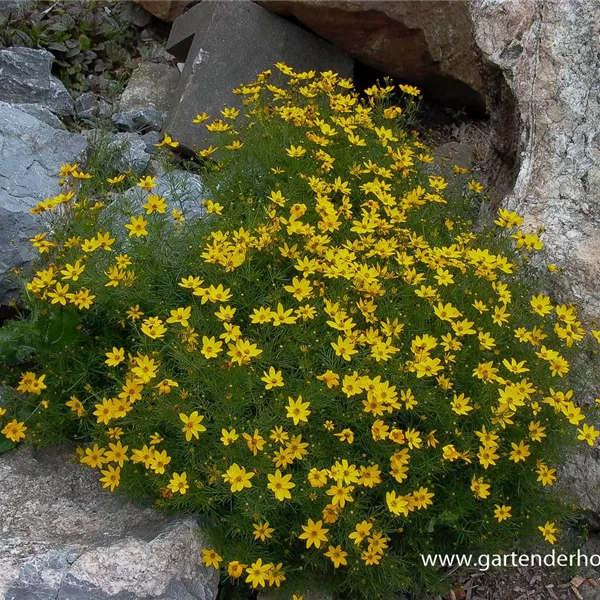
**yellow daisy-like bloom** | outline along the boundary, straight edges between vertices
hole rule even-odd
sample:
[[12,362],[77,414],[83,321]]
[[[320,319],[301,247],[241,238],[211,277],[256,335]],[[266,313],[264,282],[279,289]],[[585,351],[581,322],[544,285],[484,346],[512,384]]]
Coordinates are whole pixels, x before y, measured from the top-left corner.
[[346,566],[347,562],[346,558],[349,554],[347,552],[343,551],[341,545],[335,546],[330,545],[327,552],[324,553],[324,556],[329,557],[333,564],[336,569],[342,566]]
[[9,440],[16,443],[25,438],[25,432],[27,429],[24,422],[20,422],[14,419],[6,424],[0,432]]
[[146,228],[148,223],[141,214],[139,217],[132,216],[129,223],[125,224],[125,228],[129,229],[129,236],[144,237],[148,235],[148,231]]
[[112,493],[120,483],[120,467],[113,467],[112,465],[108,465],[106,470],[101,470],[102,478],[101,476],[100,481],[105,489],[109,489]]
[[308,408],[311,402],[303,402],[302,396],[298,396],[296,400],[288,396],[288,405],[286,406],[287,412],[287,417],[291,419],[295,425],[308,422],[308,416],[312,413]]
[[234,493],[241,491],[246,488],[251,488],[253,484],[249,481],[256,474],[253,472],[246,472],[245,468],[240,466],[236,462],[221,476],[231,487],[231,492]]
[[283,387],[284,385],[282,372],[275,370],[275,368],[271,366],[268,371],[264,371],[261,379],[265,384],[265,389],[269,390],[273,389],[277,387]]
[[502,521],[510,519],[512,517],[511,510],[512,510],[511,506],[495,504],[494,516],[500,524]]
[[292,481],[292,475],[288,474],[284,476],[278,468],[274,474],[268,474],[268,481],[267,488],[272,491],[278,501],[282,501],[286,499],[291,499],[291,495],[290,490],[296,486]]
[[206,431],[206,427],[201,423],[204,419],[204,415],[199,415],[198,411],[194,411],[188,415],[181,413],[179,415],[180,420],[184,423],[182,430],[185,434],[186,441],[191,441],[192,437],[199,439],[199,433]]
[[186,493],[189,489],[189,484],[187,480],[187,473],[183,472],[182,474],[174,473],[167,487],[174,493],[178,492],[182,495]]
[[541,532],[545,540],[549,543],[553,545],[556,543],[557,539],[556,535],[560,530],[556,527],[554,522],[547,521],[543,526],[538,526],[538,528]]
[[245,582],[250,584],[252,588],[265,587],[269,572],[272,567],[272,563],[263,563],[261,558],[250,565],[246,570],[247,576]]
[[306,153],[306,149],[299,145],[300,146],[293,146],[293,145],[286,149],[286,152],[290,157],[295,158],[301,157],[305,155]]
[[305,540],[307,549],[314,545],[316,549],[321,547],[322,542],[326,542],[328,529],[322,527],[323,523],[321,519],[315,522],[309,518],[307,524],[308,525],[302,525],[303,533],[299,535],[299,539]]
[[224,559],[213,549],[202,549],[202,561],[205,566],[210,567],[214,567],[215,569],[219,569],[221,563]]

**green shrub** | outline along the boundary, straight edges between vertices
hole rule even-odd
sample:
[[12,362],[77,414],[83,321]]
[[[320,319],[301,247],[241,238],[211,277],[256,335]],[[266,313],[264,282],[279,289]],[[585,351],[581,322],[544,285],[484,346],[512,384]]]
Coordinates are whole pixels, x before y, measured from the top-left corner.
[[206,218],[188,216],[152,192],[156,182],[152,175],[138,180],[136,194],[122,195],[132,176],[81,172],[76,165],[63,167],[65,191],[35,208],[47,230],[32,240],[41,255],[25,291],[38,368],[16,377],[17,390],[9,400],[2,431],[8,439],[46,443],[70,437],[83,441],[79,461],[100,471],[104,487],[125,490],[134,497],[151,497],[164,509],[204,514],[214,547],[204,552],[204,562],[253,587],[275,586],[300,595],[309,579],[322,577],[346,597],[388,598],[392,592],[433,584],[439,575],[421,564],[419,554],[507,549],[517,540],[557,541],[558,521],[572,512],[555,491],[557,467],[577,439],[592,445],[598,434],[574,402],[574,366],[600,332],[586,335],[573,305],[555,304],[521,275],[532,253],[543,246],[537,234],[521,232],[519,215],[501,209],[493,227],[474,231],[483,188],[459,165],[442,172],[424,143],[411,131],[419,90],[409,86],[373,86],[362,101],[347,81],[332,73],[300,73],[278,64],[280,83],[268,72],[236,91],[244,100],[245,110],[225,109],[215,121],[199,114],[194,125],[214,132],[214,143],[197,153],[206,160]]

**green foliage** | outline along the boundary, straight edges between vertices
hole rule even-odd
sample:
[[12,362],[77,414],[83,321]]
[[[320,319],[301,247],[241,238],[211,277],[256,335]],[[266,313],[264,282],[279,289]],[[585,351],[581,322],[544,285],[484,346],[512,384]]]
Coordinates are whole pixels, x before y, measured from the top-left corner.
[[438,585],[439,573],[421,565],[420,554],[507,550],[533,540],[557,542],[559,521],[573,512],[555,491],[556,469],[577,441],[593,444],[598,434],[575,403],[586,377],[576,366],[598,345],[578,319],[576,308],[539,293],[524,269],[542,244],[537,234],[520,230],[521,217],[501,209],[494,226],[474,228],[483,189],[460,165],[446,176],[410,126],[417,109],[418,89],[403,85],[398,98],[389,84],[367,89],[367,100],[360,100],[351,83],[332,73],[296,73],[281,64],[276,77],[266,73],[237,90],[246,107],[243,113],[228,107],[217,120],[198,115],[196,125],[214,133],[214,143],[198,152],[205,160],[205,219],[153,194],[157,181],[149,175],[138,180],[135,192],[122,193],[133,181],[99,169],[86,174],[66,164],[64,191],[35,208],[47,230],[32,240],[41,256],[25,286],[37,368],[11,375],[17,389],[9,395],[1,431],[7,439],[49,443],[63,437],[81,439],[80,462],[101,472],[103,486],[154,499],[160,509],[202,514],[213,546],[204,552],[205,564],[223,567],[223,577],[258,588],[281,585],[288,597],[305,591],[310,582],[325,580],[340,598],[387,598],[400,590]]
[[35,3],[34,8],[9,14],[8,18],[0,29],[0,47],[20,46],[46,49],[55,56],[54,71],[69,90],[82,93],[88,91],[105,91],[127,78],[136,64],[134,59],[138,56],[139,41],[132,26],[120,19],[118,7],[114,3],[93,1],[75,2],[61,2],[41,1]]

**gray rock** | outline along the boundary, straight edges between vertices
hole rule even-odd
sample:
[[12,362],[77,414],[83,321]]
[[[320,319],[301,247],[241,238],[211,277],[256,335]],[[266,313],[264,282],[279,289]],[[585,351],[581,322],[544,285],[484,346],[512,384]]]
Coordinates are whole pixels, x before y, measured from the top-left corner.
[[83,155],[87,145],[83,136],[54,128],[11,105],[0,101],[0,304],[4,304],[17,295],[19,286],[7,276],[13,268],[22,268],[33,256],[28,239],[39,231],[36,221],[28,211],[40,201],[59,193],[58,174],[61,164],[77,162]]
[[97,95],[91,92],[87,92],[82,94],[75,100],[74,109],[77,117],[82,119],[105,118],[110,116],[111,110],[107,102]]
[[471,168],[473,161],[473,150],[469,145],[457,142],[449,142],[435,148],[434,151],[435,158],[441,162],[442,164],[450,167],[453,165],[458,165],[465,168]]
[[119,112],[124,113],[140,109],[152,108],[158,111],[167,112],[170,106],[173,93],[178,84],[180,74],[178,68],[160,63],[142,62],[132,74],[121,97],[119,105]]
[[141,136],[135,133],[116,133],[108,143],[108,149],[115,151],[115,158],[114,167],[121,171],[126,171],[130,169],[136,172],[140,172],[146,169],[150,161],[151,155],[147,150],[147,144]]
[[101,488],[97,473],[72,461],[73,448],[58,448],[35,452],[28,448],[22,447],[0,457],[0,477],[3,487],[0,505],[0,599],[13,600],[215,600],[219,575],[212,569],[206,569],[201,562],[202,538],[197,532],[197,520],[188,517],[162,518],[149,508],[128,503],[122,497],[111,494]]
[[122,3],[120,14],[121,19],[134,25],[143,28],[150,24],[152,17],[143,7],[136,3],[131,1],[127,1]]
[[143,134],[142,137],[146,145],[146,152],[150,154],[154,154],[157,150],[156,145],[160,142],[162,138],[161,134],[155,131],[150,131],[150,132]]
[[[207,189],[198,175],[182,170],[175,170],[168,172],[164,171],[157,173],[156,186],[153,193],[164,197],[171,207],[182,211],[186,220],[205,216],[205,209],[202,205],[202,201],[209,197]],[[123,193],[126,198],[137,210],[141,210],[141,206],[146,200],[148,192],[138,187],[132,187]],[[131,211],[126,211],[128,215]]]
[[65,130],[66,128],[60,119],[52,112],[47,108],[38,104],[13,104],[14,107],[36,118],[50,126],[59,129]]
[[32,0],[3,0],[0,4],[0,24],[4,23],[9,14],[14,13],[18,14],[23,12],[28,9],[32,6]]
[[142,109],[137,109],[125,112],[120,112],[113,115],[112,120],[119,130],[129,132],[136,132],[145,133],[151,131],[160,131],[165,121],[167,116],[166,112],[158,110],[154,108],[144,108]]
[[241,106],[241,99],[231,91],[242,83],[253,81],[259,73],[274,66],[279,60],[291,65],[296,69],[335,70],[344,77],[352,76],[353,60],[320,38],[248,1],[232,2],[216,0],[205,0],[174,21],[166,48],[181,60],[186,60],[165,129],[168,134],[181,143],[183,148],[192,151],[205,146],[209,135],[204,127],[193,126],[192,121],[197,114],[205,111],[214,118],[223,106]]
[[561,469],[559,482],[564,491],[574,500],[578,506],[586,512],[588,520],[594,529],[600,529],[600,449],[585,447],[570,456]]
[[73,100],[64,85],[55,77],[51,75],[51,68],[54,58],[50,51],[18,47],[12,47],[0,51],[0,101],[11,103],[37,104],[45,107],[59,115],[73,115]]
[[[600,14],[597,0],[537,0],[530,2],[512,2],[508,0],[472,0],[469,4],[476,42],[489,62],[500,68],[514,96],[520,127],[520,165],[514,188],[503,201],[504,206],[525,215],[525,226],[532,231],[544,226],[542,239],[545,243],[544,262],[556,262],[569,276],[563,278],[563,295],[568,301],[577,300],[591,319],[600,317],[600,186],[600,58],[596,34],[600,27]],[[582,235],[565,235],[575,230]]]

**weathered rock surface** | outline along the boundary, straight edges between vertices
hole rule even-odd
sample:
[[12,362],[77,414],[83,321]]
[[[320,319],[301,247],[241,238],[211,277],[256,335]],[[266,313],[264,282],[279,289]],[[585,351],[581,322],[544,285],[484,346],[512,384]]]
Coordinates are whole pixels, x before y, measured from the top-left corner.
[[[181,211],[186,219],[190,219],[204,216],[206,212],[202,204],[203,200],[209,197],[207,189],[198,175],[182,170],[177,169],[169,172],[159,171],[156,175],[156,185],[152,193],[162,196],[172,208],[176,208]],[[140,207],[147,200],[148,192],[136,186],[124,191],[127,198],[135,203],[136,207]]]
[[54,128],[32,116],[4,102],[0,102],[0,305],[17,295],[17,285],[6,277],[11,269],[23,267],[33,256],[28,239],[38,232],[36,222],[29,212],[39,201],[59,193],[58,174],[61,164],[77,162],[86,150],[86,142],[83,136]]
[[134,505],[102,489],[95,472],[70,461],[74,449],[53,449],[37,452],[26,447],[0,456],[0,478],[3,490],[0,501],[0,598],[7,600],[133,600],[141,599],[164,600],[215,600],[219,575],[212,569],[206,569],[201,562],[202,539],[196,529],[196,520],[185,517],[164,519],[149,508]]
[[77,117],[83,119],[105,118],[110,117],[111,109],[108,103],[99,96],[91,92],[87,92],[82,94],[75,100],[74,109]]
[[26,103],[20,103],[18,104],[13,104],[12,106],[36,118],[50,126],[57,129],[61,129],[65,130],[66,128],[60,119],[46,107],[38,104]]
[[186,0],[135,0],[150,13],[163,21],[171,22],[181,15],[190,1]]
[[132,74],[121,97],[119,105],[119,112],[125,113],[142,109],[152,108],[160,112],[167,112],[170,107],[174,91],[177,87],[180,75],[179,70],[166,64],[160,63],[142,62]]
[[285,16],[294,17],[311,30],[363,63],[388,75],[405,79],[422,88],[426,94],[440,99],[448,105],[466,107],[484,113],[487,82],[481,69],[481,53],[473,42],[472,27],[467,1],[390,2],[383,0],[333,0],[325,2],[318,0],[268,0],[258,3],[266,9]]
[[600,316],[600,170],[600,55],[598,49],[598,32],[600,28],[600,13],[596,0],[530,0],[526,2],[513,2],[506,0],[472,0],[470,7],[476,41],[488,61],[501,69],[513,93],[520,121],[520,166],[515,186],[503,204],[526,215],[526,224],[533,228],[543,226],[546,257],[564,267],[569,276],[565,278],[568,297],[577,299],[591,318]]
[[352,75],[353,62],[348,56],[314,35],[248,1],[231,2],[216,0],[204,0],[174,22],[166,49],[186,62],[164,130],[188,150],[203,147],[208,138],[206,128],[192,125],[193,117],[204,111],[215,118],[223,106],[241,106],[241,99],[231,92],[241,84],[253,81],[260,72],[273,67],[276,62],[283,61],[297,69],[334,70],[346,78]]
[[144,133],[152,131],[160,131],[165,121],[167,116],[166,112],[160,111],[153,108],[141,108],[124,112],[116,113],[112,116],[112,120],[119,130],[129,132],[137,132]]
[[11,13],[17,13],[26,9],[30,6],[32,0],[5,0],[0,3],[0,23],[2,23],[4,18]]
[[73,114],[73,100],[64,85],[55,77],[51,75],[51,68],[54,58],[50,51],[17,47],[12,47],[0,51],[0,101],[11,103],[27,103],[40,105],[59,115],[68,115]]
[[141,136],[136,133],[116,133],[108,143],[108,148],[114,152],[115,163],[114,167],[121,171],[126,171],[131,168],[134,172],[141,172],[146,169],[151,159],[151,155],[148,151],[146,142]]
[[152,18],[151,14],[138,3],[131,1],[127,1],[122,3],[120,11],[120,15],[121,19],[138,27],[146,27],[151,22]]

